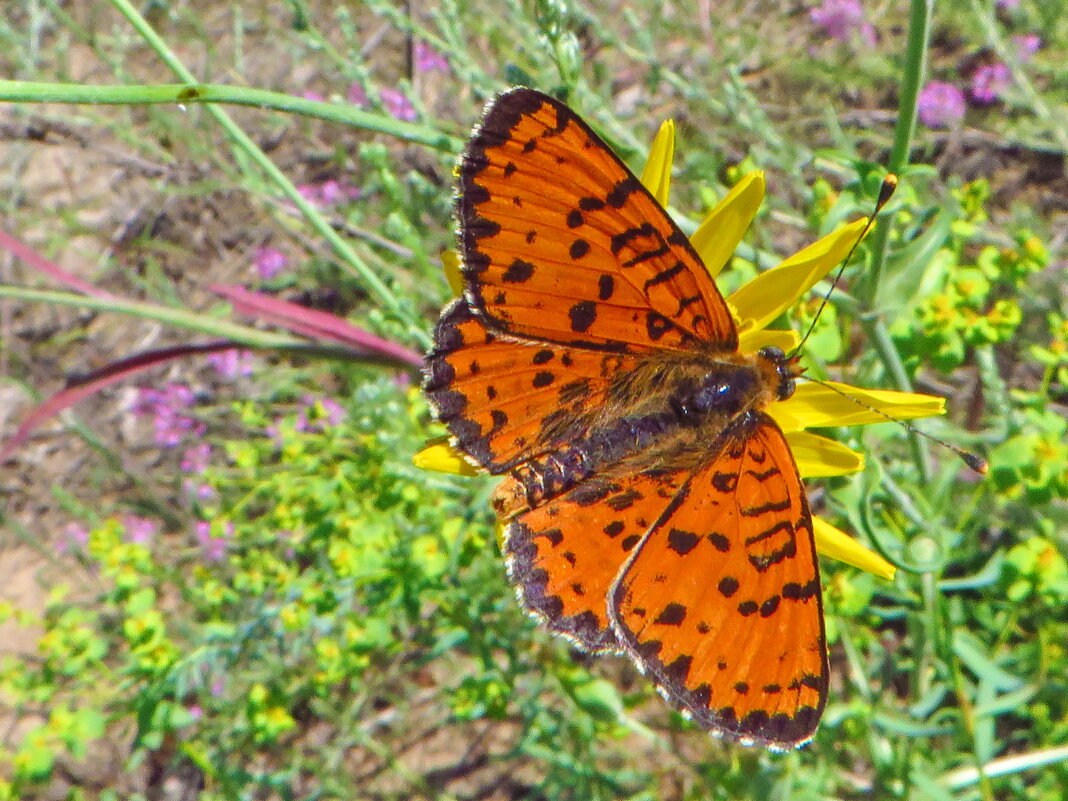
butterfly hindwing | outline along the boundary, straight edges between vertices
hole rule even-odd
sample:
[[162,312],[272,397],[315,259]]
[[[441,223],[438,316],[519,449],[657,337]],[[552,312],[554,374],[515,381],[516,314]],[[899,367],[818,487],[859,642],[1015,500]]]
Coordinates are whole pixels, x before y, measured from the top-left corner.
[[[566,636],[588,651],[619,650],[609,624],[606,601],[610,587],[630,553],[678,489],[676,474],[637,473],[618,479],[594,477],[565,494],[523,512],[506,524],[504,550],[511,576],[524,607],[544,621],[553,632]],[[507,478],[497,494],[504,497],[515,491],[514,482]]]
[[737,348],[736,329],[726,305],[689,241],[640,182],[594,132],[565,105],[542,93],[522,88],[504,93],[493,102],[465,151],[460,168],[458,211],[465,280],[472,307],[496,329],[526,337],[604,350],[648,353],[651,349],[686,350],[697,341],[726,352]]
[[722,450],[710,464],[692,475],[632,553],[609,594],[609,611],[617,637],[639,666],[661,686],[666,696],[705,727],[737,739],[778,748],[796,747],[811,738],[826,700],[827,666],[819,581],[810,511],[791,453],[780,429],[765,413],[749,412],[731,424],[721,438]]

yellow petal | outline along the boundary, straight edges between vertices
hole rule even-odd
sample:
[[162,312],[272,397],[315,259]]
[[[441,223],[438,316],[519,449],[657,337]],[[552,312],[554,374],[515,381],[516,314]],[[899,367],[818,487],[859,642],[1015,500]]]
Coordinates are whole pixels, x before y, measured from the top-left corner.
[[834,382],[826,382],[826,385],[809,382],[800,384],[792,397],[787,400],[774,403],[769,409],[784,431],[797,431],[812,427],[843,426],[887,422],[885,415],[898,421],[945,414],[945,400],[941,397],[885,390],[871,390]]
[[675,128],[673,120],[666,120],[661,126],[651,146],[648,159],[641,175],[641,182],[664,208],[668,205],[675,140]]
[[458,253],[451,250],[441,252],[441,259],[446,277],[454,296],[462,296],[464,283],[461,273],[461,261]]
[[[805,478],[826,477],[847,475],[862,470],[864,466],[864,456],[834,440],[804,431],[794,431],[785,435],[796,462],[800,475]],[[775,404],[769,410],[774,418]]]
[[448,437],[442,437],[434,440],[413,457],[413,464],[422,469],[465,476],[473,476],[481,474],[480,470],[471,464],[448,444]]
[[714,277],[720,272],[731,256],[754,218],[763,200],[765,189],[765,180],[763,172],[755,171],[743,177],[708,215],[691,237],[691,244],[701,257],[710,274]]
[[788,258],[776,267],[761,274],[729,296],[728,301],[738,313],[740,322],[739,331],[744,331],[762,328],[792,306],[802,294],[806,292],[842,261],[856,242],[867,222],[866,217],[843,226]]
[[764,347],[775,346],[786,352],[792,351],[798,344],[801,336],[792,330],[761,330],[752,330],[739,335],[739,351],[743,353],[754,353]]
[[813,515],[813,525],[816,548],[820,555],[836,559],[891,581],[897,569],[890,563],[820,517]]

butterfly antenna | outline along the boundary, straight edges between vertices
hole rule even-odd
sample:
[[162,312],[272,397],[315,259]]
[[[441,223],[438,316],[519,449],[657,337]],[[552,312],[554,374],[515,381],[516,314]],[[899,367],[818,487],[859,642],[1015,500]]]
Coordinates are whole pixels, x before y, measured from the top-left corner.
[[899,419],[868,404],[856,397],[829,383],[806,375],[804,379],[818,384],[846,398],[857,405],[891,422],[897,423],[911,432],[948,449],[957,455],[972,470],[982,475],[986,475],[988,471],[988,462],[980,456],[918,429],[908,421]]
[[799,353],[807,340],[813,332],[821,314],[857,248],[874,225],[877,216],[892,196],[898,184],[897,176],[891,173],[884,177],[875,207],[860,235],[854,243],[840,265],[830,286],[822,300],[808,329],[797,346],[792,352],[791,357]]

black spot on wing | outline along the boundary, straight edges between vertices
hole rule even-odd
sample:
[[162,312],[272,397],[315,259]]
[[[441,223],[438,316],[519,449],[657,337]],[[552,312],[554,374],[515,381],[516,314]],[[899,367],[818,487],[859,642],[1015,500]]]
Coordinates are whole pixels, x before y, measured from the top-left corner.
[[595,301],[578,301],[568,311],[572,330],[577,333],[583,333],[589,329],[596,319],[597,314]]
[[527,261],[516,258],[502,275],[502,280],[509,283],[523,283],[529,280],[533,275],[535,271],[535,265]]

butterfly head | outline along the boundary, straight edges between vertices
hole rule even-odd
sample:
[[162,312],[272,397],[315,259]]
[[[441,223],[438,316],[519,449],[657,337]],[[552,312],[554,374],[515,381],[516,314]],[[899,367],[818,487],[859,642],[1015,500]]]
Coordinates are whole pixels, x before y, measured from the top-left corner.
[[768,364],[766,369],[773,374],[775,391],[778,401],[786,400],[793,395],[796,385],[796,379],[803,373],[803,369],[798,369],[799,355],[787,356],[782,349],[774,346],[767,346],[758,351],[757,355]]

